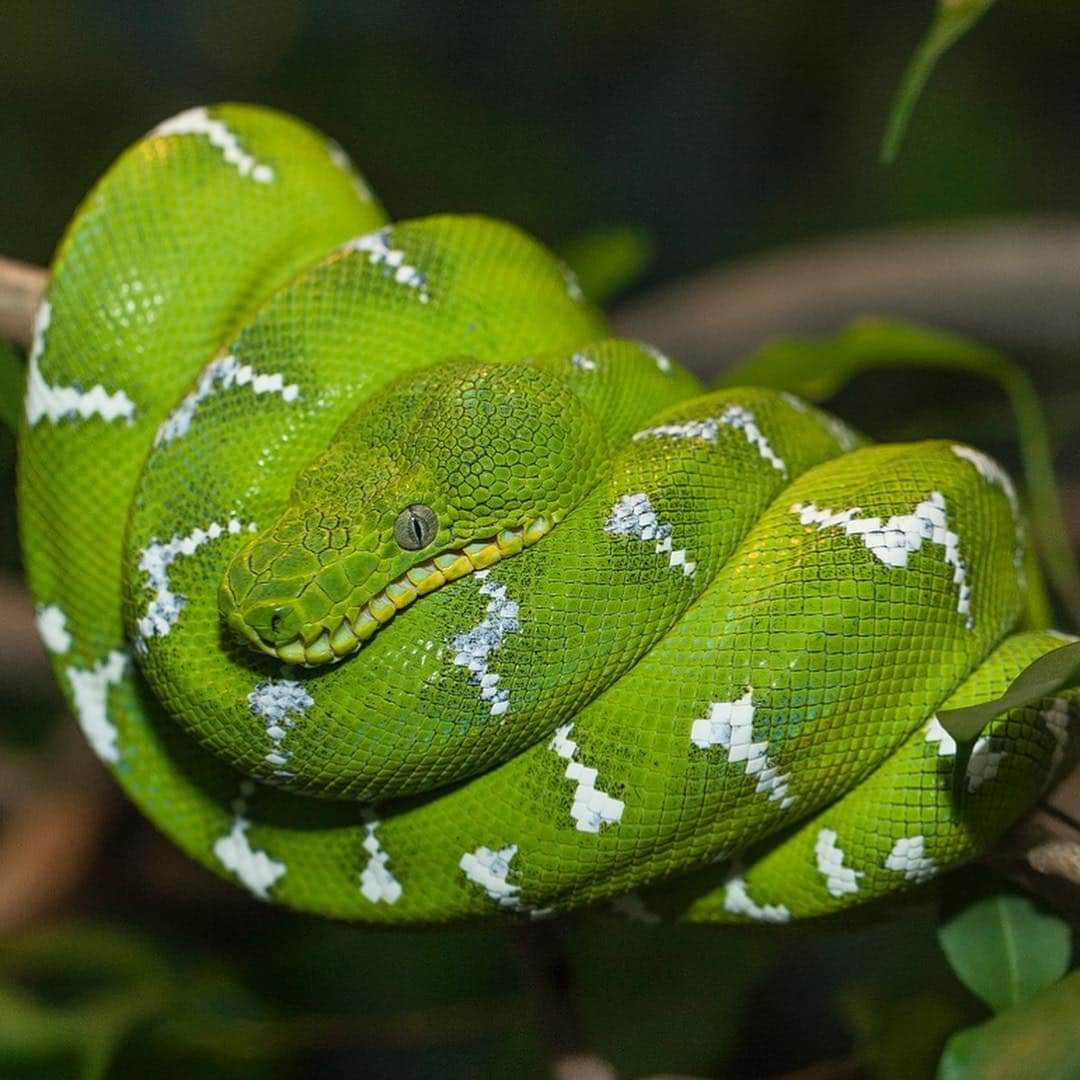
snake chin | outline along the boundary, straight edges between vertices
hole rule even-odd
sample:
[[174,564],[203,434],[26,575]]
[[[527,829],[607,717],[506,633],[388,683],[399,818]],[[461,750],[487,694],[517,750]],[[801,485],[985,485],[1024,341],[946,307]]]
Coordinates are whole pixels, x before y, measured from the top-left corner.
[[294,666],[316,668],[337,663],[354,654],[400,611],[418,599],[453,581],[488,568],[536,543],[551,531],[563,515],[557,512],[530,520],[520,527],[502,530],[492,538],[471,543],[458,550],[445,552],[420,562],[390,582],[357,609],[332,622],[328,620],[307,635],[299,634],[284,644],[269,641],[234,611],[228,623],[259,651]]

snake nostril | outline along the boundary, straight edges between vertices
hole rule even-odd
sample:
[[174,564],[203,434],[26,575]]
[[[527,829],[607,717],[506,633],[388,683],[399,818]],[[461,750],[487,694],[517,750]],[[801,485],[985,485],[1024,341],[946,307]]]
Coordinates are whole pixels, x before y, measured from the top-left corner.
[[293,613],[291,607],[282,605],[273,609],[270,615],[269,624],[271,633],[276,638],[294,629],[293,624],[295,620],[292,617]]
[[256,636],[263,645],[277,647],[288,643],[298,636],[300,629],[300,620],[294,607],[286,603],[275,604],[271,602],[241,609],[236,615],[234,622],[246,637]]

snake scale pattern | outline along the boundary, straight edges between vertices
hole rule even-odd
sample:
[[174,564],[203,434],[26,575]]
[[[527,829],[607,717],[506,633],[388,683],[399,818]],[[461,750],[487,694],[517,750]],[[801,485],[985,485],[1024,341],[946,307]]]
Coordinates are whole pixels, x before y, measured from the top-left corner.
[[958,805],[949,793],[955,747],[934,712],[991,698],[1064,635],[1016,628],[1023,604],[1022,527],[1010,478],[979,450],[946,441],[874,446],[836,419],[792,396],[760,388],[713,391],[652,346],[611,339],[566,267],[517,229],[482,217],[445,215],[393,224],[338,146],[302,123],[261,107],[225,105],[191,110],[165,122],[124,153],[82,204],[59,247],[35,329],[19,449],[20,530],[40,627],[60,683],[89,741],[142,811],[194,858],[263,898],[306,911],[370,923],[435,923],[482,916],[539,917],[594,903],[642,919],[777,923],[829,914],[913,888],[982,852],[1074,757],[1076,700],[1068,694],[1007,713],[978,740]]

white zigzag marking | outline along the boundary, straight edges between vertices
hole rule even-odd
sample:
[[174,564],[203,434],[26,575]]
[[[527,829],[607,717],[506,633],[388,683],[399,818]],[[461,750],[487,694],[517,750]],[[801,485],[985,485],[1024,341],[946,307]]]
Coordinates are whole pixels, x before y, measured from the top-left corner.
[[910,555],[920,550],[924,542],[936,544],[944,548],[944,561],[954,569],[953,581],[958,587],[957,611],[967,616],[966,624],[969,629],[975,624],[970,612],[971,586],[966,583],[966,564],[960,555],[958,535],[948,528],[945,498],[940,492],[933,491],[927,500],[919,503],[912,514],[891,516],[884,524],[880,517],[859,518],[860,507],[855,507],[838,512],[830,509],[820,509],[813,503],[794,503],[790,511],[798,514],[802,525],[816,524],[820,530],[841,526],[847,534],[859,536],[871,554],[889,568],[907,567]]
[[248,696],[248,704],[252,713],[266,721],[266,733],[274,746],[265,756],[265,760],[276,768],[274,774],[283,777],[295,775],[283,769],[290,755],[281,745],[289,729],[293,727],[296,717],[301,717],[315,702],[304,683],[289,679],[268,679],[258,684]]
[[730,913],[748,916],[757,921],[776,924],[787,923],[791,918],[791,911],[784,905],[758,905],[749,895],[745,879],[741,876],[730,879],[725,886],[724,910]]
[[372,903],[384,902],[390,904],[395,904],[402,894],[402,887],[388,867],[389,854],[383,850],[375,832],[381,823],[370,810],[364,810],[366,835],[362,846],[370,856],[368,862],[361,874],[361,894]]
[[970,447],[958,444],[951,447],[952,452],[957,456],[971,463],[980,475],[989,483],[998,487],[1004,494],[1009,504],[1015,528],[1016,542],[1014,557],[1014,562],[1017,567],[1022,566],[1024,551],[1024,532],[1017,494],[1011,478],[998,463],[987,455]]
[[865,876],[865,871],[858,871],[843,865],[844,852],[837,844],[837,833],[833,830],[824,828],[819,831],[815,845],[815,853],[817,869],[826,879],[827,891],[834,897],[838,898],[846,894],[853,894],[859,892],[858,878]]
[[118,684],[127,669],[128,657],[120,651],[111,651],[106,660],[96,663],[90,671],[71,666],[65,669],[72,692],[74,707],[79,724],[91,746],[102,760],[112,763],[118,762],[117,729],[108,716],[107,699],[109,686]]
[[790,774],[780,774],[777,767],[773,765],[767,753],[768,741],[754,742],[752,729],[754,710],[752,702],[752,690],[748,689],[741,698],[734,702],[714,702],[709,705],[709,717],[693,721],[690,738],[695,747],[702,749],[720,746],[727,750],[729,763],[745,762],[745,773],[756,778],[756,792],[767,794],[770,800],[780,802],[781,809],[786,809],[796,801],[797,796],[788,795]]
[[449,644],[454,653],[452,663],[468,669],[470,683],[481,687],[481,700],[491,701],[490,714],[495,717],[505,714],[509,707],[509,691],[498,686],[500,675],[488,669],[489,654],[498,649],[506,635],[519,631],[518,614],[520,605],[508,597],[505,587],[487,579],[488,570],[476,572],[473,576],[482,581],[480,593],[491,598],[487,606],[484,618],[477,626],[453,638]]
[[265,852],[253,849],[247,836],[247,831],[251,823],[245,817],[237,816],[234,820],[231,832],[215,842],[213,850],[215,855],[225,868],[235,873],[242,883],[253,895],[262,900],[269,900],[268,890],[286,871],[285,864],[269,857]]
[[685,549],[674,550],[671,538],[672,528],[670,523],[658,523],[657,516],[646,493],[640,492],[622,496],[616,501],[604,526],[605,531],[614,535],[635,537],[644,541],[656,540],[655,553],[668,555],[668,566],[680,568],[684,576],[689,577],[694,574],[696,563],[687,559]]
[[531,914],[533,918],[542,918],[551,914],[551,909],[535,909],[520,898],[520,887],[509,882],[510,865],[518,850],[517,845],[511,844],[495,851],[484,846],[462,855],[458,864],[468,880],[481,886],[485,891],[488,897],[507,909]]
[[603,824],[615,824],[620,821],[626,804],[595,788],[598,769],[585,766],[574,760],[579,745],[568,737],[574,725],[572,722],[559,727],[549,745],[557,754],[568,762],[565,771],[566,778],[576,782],[571,813],[578,831],[598,833]]
[[51,652],[57,655],[62,655],[68,651],[72,642],[72,637],[66,628],[66,616],[60,607],[54,603],[49,605],[40,605],[35,608],[35,621],[42,640],[46,648]]
[[268,183],[274,180],[274,171],[269,165],[257,163],[255,158],[242,149],[238,138],[223,121],[211,119],[206,107],[197,107],[185,111],[158,125],[151,134],[156,136],[189,135],[205,136],[213,146],[221,150],[225,161],[234,166],[242,177],[249,177],[257,183]]
[[416,291],[421,303],[426,304],[430,298],[426,288],[427,277],[418,268],[405,262],[405,251],[391,247],[389,242],[392,235],[392,226],[385,226],[375,231],[354,239],[345,245],[344,250],[351,250],[368,255],[368,262],[376,266],[385,266],[396,282]]
[[934,877],[939,872],[935,860],[925,854],[925,838],[921,835],[897,839],[884,864],[885,869],[904,874],[905,879],[917,884],[922,884]]
[[[170,587],[169,568],[176,558],[182,555],[189,556],[204,544],[218,538],[226,533],[237,534],[244,528],[238,519],[231,519],[224,527],[214,521],[206,530],[198,528],[186,536],[175,536],[166,542],[152,541],[141,554],[138,567],[147,577],[147,584],[155,593],[148,606],[145,615],[139,618],[140,647],[145,648],[149,638],[168,634],[186,604],[186,597],[173,592]],[[255,523],[247,525],[248,532],[255,531]]]
[[269,899],[269,888],[288,870],[284,863],[270,858],[265,852],[253,849],[246,833],[252,823],[247,818],[247,800],[255,791],[255,784],[248,779],[240,783],[240,796],[234,800],[232,806],[234,816],[231,832],[214,843],[213,853],[225,868],[236,874],[240,881],[253,895],[264,901]]
[[226,390],[235,386],[249,386],[256,395],[267,393],[279,393],[285,402],[294,402],[299,395],[299,387],[295,383],[285,384],[282,374],[257,374],[250,365],[242,364],[232,355],[227,355],[209,363],[200,375],[195,389],[187,395],[161,425],[155,437],[154,445],[171,442],[175,438],[185,435],[189,429],[198,406],[212,394],[217,383]]
[[760,457],[770,463],[773,468],[786,474],[787,468],[783,460],[776,455],[767,439],[761,432],[751,411],[733,403],[723,411],[719,417],[681,423],[659,425],[641,430],[633,435],[633,441],[651,438],[698,439],[715,443],[721,426],[743,432],[748,443],[757,449]]
[[135,405],[122,389],[109,394],[100,383],[84,393],[73,386],[49,385],[40,371],[40,361],[45,349],[45,337],[51,318],[51,306],[48,301],[43,301],[36,314],[31,351],[29,355],[25,399],[25,409],[28,425],[33,428],[44,417],[54,424],[63,419],[88,419],[97,414],[107,423],[122,418],[131,421],[134,415]]

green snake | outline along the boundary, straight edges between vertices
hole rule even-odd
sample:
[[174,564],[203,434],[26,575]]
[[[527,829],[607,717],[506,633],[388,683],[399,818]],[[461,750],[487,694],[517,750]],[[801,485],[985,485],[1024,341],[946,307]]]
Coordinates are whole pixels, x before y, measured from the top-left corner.
[[191,110],[165,122],[125,152],[85,200],[60,244],[34,332],[19,449],[20,530],[39,624],[59,681],[91,745],[150,819],[194,858],[262,898],[318,914],[371,923],[431,923],[490,915],[539,917],[594,903],[642,919],[779,922],[829,914],[910,889],[983,852],[1073,757],[1074,700],[1067,694],[1007,713],[978,740],[959,803],[950,795],[954,745],[934,713],[998,695],[1021,669],[1062,642],[1052,630],[1015,631],[1023,600],[1023,531],[1010,478],[980,451],[946,441],[877,446],[797,397],[759,388],[712,391],[653,346],[610,338],[565,265],[515,228],[480,216],[443,216],[392,224],[339,146],[298,121],[259,107],[225,105]]

